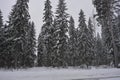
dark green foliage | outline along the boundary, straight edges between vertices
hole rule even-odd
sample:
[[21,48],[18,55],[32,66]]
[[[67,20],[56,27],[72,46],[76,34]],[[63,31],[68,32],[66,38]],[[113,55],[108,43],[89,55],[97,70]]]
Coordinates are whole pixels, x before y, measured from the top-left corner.
[[2,13],[0,9],[0,28],[4,27],[3,26],[3,21],[2,16],[3,18]]
[[86,61],[85,55],[87,54],[87,50],[88,46],[87,47],[88,44],[87,43],[88,37],[87,39],[88,35],[87,37],[88,34],[87,33],[88,31],[87,26],[85,22],[85,17],[83,16],[85,16],[83,11],[81,10],[79,14],[79,25],[77,29],[77,58],[78,60],[76,64],[78,65],[76,66],[80,66],[80,65],[85,63],[86,65],[85,61]]
[[116,28],[118,26],[115,26],[116,22],[115,24],[115,16],[117,16],[113,14],[117,12],[115,11],[118,11],[120,6],[119,7],[119,3],[120,1],[118,0],[94,0],[93,2],[96,8],[98,18],[97,19],[100,24],[101,24],[102,28],[102,38],[104,42],[104,46],[106,47],[107,54],[108,53],[111,51],[112,54],[113,52],[114,60],[115,61],[113,61],[116,68],[118,65],[118,56],[117,58],[118,54],[118,49],[116,45],[116,41],[118,41],[118,39],[114,38],[117,36],[118,32]]
[[106,65],[108,62],[108,57],[106,56],[108,56],[106,52],[105,48],[103,44],[102,37],[101,39],[99,34],[98,32],[96,39],[95,48],[95,65],[97,66],[102,65]]
[[3,67],[4,63],[3,57],[4,58],[3,52],[3,48],[2,45],[4,41],[4,36],[3,32],[4,34],[3,27],[3,21],[2,16],[3,18],[2,13],[0,9],[0,67]]
[[44,65],[43,62],[43,38],[42,33],[40,33],[38,39],[38,44],[37,48],[38,54],[37,63],[38,61],[38,66],[43,66]]
[[94,42],[95,44],[94,35],[94,31],[92,23],[92,22],[89,18],[88,27],[87,26],[85,22],[85,16],[83,11],[81,9],[79,16],[79,25],[77,29],[77,57],[76,55],[77,60],[75,64],[78,66],[83,65],[84,64],[88,66],[93,64],[94,54]]
[[[34,42],[35,36],[34,37],[35,33],[36,32],[30,32],[34,29],[34,25],[33,24],[29,25],[29,21],[30,17],[28,10],[28,4],[27,4],[29,0],[17,0],[16,4],[14,5],[9,17],[9,24],[7,28],[6,26],[6,30],[7,30],[5,34],[6,41],[4,45],[6,48],[4,54],[9,55],[9,57],[5,57],[8,59],[5,60],[8,67],[9,69],[9,67],[16,68],[25,67],[29,67],[33,66],[34,59],[32,58],[36,55],[34,55],[34,51],[35,41]],[[33,48],[30,48],[31,47]]]
[[36,56],[35,52],[36,44],[35,31],[34,26],[35,28],[35,26],[33,22],[31,22],[30,21],[29,26],[28,32],[26,38],[27,36],[27,42],[26,46],[27,44],[25,55],[25,65],[31,67],[35,66],[34,65],[34,63]]
[[[45,3],[44,14],[43,21],[44,23],[42,27],[41,32],[39,36],[38,43],[39,43],[38,46],[38,65],[41,66],[52,66],[52,62],[51,59],[53,51],[53,21],[52,17],[53,17],[51,9],[52,9],[51,2],[48,0],[46,0]],[[42,59],[42,63],[41,61]]]
[[89,17],[88,26],[88,34],[87,32],[88,36],[88,41],[89,45],[87,46],[89,46],[88,51],[89,49],[88,58],[88,65],[94,65],[94,61],[95,53],[95,39],[94,35],[95,37],[94,32],[95,32],[93,23],[91,19]]
[[68,64],[70,66],[75,66],[76,64],[75,65],[77,55],[75,54],[77,54],[76,51],[76,30],[75,32],[76,28],[75,30],[74,20],[71,15],[69,23],[69,43],[68,41],[69,47],[69,52],[68,57],[69,55],[68,60],[69,61]]
[[83,10],[80,11],[79,16],[79,24],[77,28],[75,28],[75,23],[73,17],[70,17],[70,18],[69,22],[68,20],[69,14],[68,16],[65,0],[59,0],[59,5],[58,3],[55,17],[53,17],[53,15],[52,8],[50,0],[46,0],[45,3],[44,11],[43,15],[43,24],[41,28],[41,31],[38,38],[37,51],[37,57],[35,53],[36,51],[36,44],[35,27],[34,23],[29,21],[30,20],[30,16],[28,10],[28,4],[29,0],[17,0],[16,4],[14,5],[12,10],[9,16],[9,21],[4,26],[2,17],[2,13],[0,10],[0,68],[21,68],[32,67],[35,65],[35,61],[37,60],[37,64],[39,67],[43,66],[48,67],[52,66],[53,67],[60,67],[75,66],[79,66],[86,67],[96,65],[96,66],[103,65],[109,65],[114,62],[115,67],[117,67],[120,60],[120,15],[119,11],[120,9],[119,0],[93,0],[93,4],[95,5],[97,13],[94,17],[98,16],[97,17],[97,20],[100,24],[102,28],[102,38],[101,38],[98,33],[97,37],[95,37],[94,32],[94,27],[93,23],[91,19],[88,20],[88,24],[87,26],[85,16]]
[[67,42],[68,38],[66,34],[66,33],[68,30],[68,22],[67,17],[68,19],[68,13],[67,15],[66,10],[67,10],[65,0],[59,0],[58,9],[57,7],[56,16],[56,20],[55,24],[56,22],[55,29],[55,33],[54,31],[55,38],[56,42],[55,40],[54,51],[55,56],[56,54],[55,59],[55,64],[54,62],[55,66],[62,67],[66,67],[67,65],[67,47],[68,49]]

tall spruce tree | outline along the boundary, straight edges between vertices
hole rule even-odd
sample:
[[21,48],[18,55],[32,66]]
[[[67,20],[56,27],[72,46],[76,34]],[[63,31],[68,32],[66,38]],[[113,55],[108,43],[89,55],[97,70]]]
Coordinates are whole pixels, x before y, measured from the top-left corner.
[[27,35],[27,45],[26,43],[27,46],[25,54],[25,65],[28,67],[33,67],[34,66],[34,62],[36,57],[35,51],[36,45],[35,30],[34,26],[35,28],[34,22],[29,22],[29,29]]
[[[51,61],[52,63],[51,59],[52,60],[51,58],[53,50],[53,37],[52,39],[53,35],[53,21],[52,17],[53,17],[52,13],[53,13],[51,10],[52,8],[50,0],[46,0],[45,2],[44,15],[43,19],[45,19],[43,21],[44,23],[41,30],[43,43],[42,44],[43,44],[42,47],[43,45],[43,50],[41,51],[43,52],[37,51],[39,52],[38,55],[40,55],[41,55],[41,53],[43,53],[42,56],[43,56],[43,63],[42,61],[44,67],[45,66],[51,66],[52,65]],[[38,47],[41,45],[41,42],[39,41],[38,40],[39,45],[38,43],[39,46]],[[40,57],[40,56],[37,58],[39,59]],[[37,63],[40,64],[42,63]],[[41,49],[37,49],[39,50]],[[41,34],[40,35],[41,37]]]
[[4,40],[3,33],[3,21],[2,16],[3,18],[2,13],[0,9],[0,67],[3,67],[3,65],[5,61],[4,62],[3,57],[4,53],[3,55],[3,49],[2,45]]
[[56,42],[55,40],[54,52],[56,55],[54,61],[55,59],[55,66],[59,66],[63,67],[67,66],[67,50],[66,52],[67,48],[67,44],[68,38],[66,34],[66,33],[68,30],[68,22],[67,17],[68,19],[68,13],[67,15],[66,10],[67,10],[65,0],[59,0],[58,9],[57,7],[56,14],[56,23],[55,21],[56,25],[55,28],[56,28],[54,33],[55,37]]
[[120,7],[120,6],[117,5],[115,6],[116,3],[120,2],[119,0],[94,0],[93,2],[96,8],[98,18],[97,19],[102,26],[102,35],[104,42],[105,47],[106,45],[107,52],[110,52],[110,50],[112,54],[113,52],[114,59],[114,63],[115,67],[118,67],[118,56],[117,58],[118,54],[118,50],[116,45],[116,41],[115,37],[117,33],[115,33],[114,27],[114,23],[115,15],[114,14],[116,10],[117,12],[119,8],[116,7]]
[[39,66],[43,66],[44,65],[43,62],[43,57],[44,59],[43,54],[43,37],[42,33],[40,33],[38,39],[37,52],[38,50],[37,59],[37,63],[38,61],[37,65]]
[[117,40],[116,43],[118,50],[119,54],[118,52],[118,63],[120,63],[120,12],[116,13],[118,14],[117,18],[115,22],[116,23],[118,23],[114,26],[118,27],[113,29],[116,29],[117,33],[117,37],[116,35]]
[[96,52],[95,50],[95,56],[96,54],[95,58],[96,64],[94,65],[98,66],[101,65],[105,65],[109,64],[112,60],[112,57],[109,53],[109,56],[106,51],[105,46],[104,46],[102,38],[101,38],[99,33],[97,33],[96,41],[95,48]]
[[3,25],[2,14],[1,10],[0,12],[0,43],[1,41],[0,46],[0,67],[4,68],[8,68],[12,67],[12,64],[13,58],[10,53],[9,51],[9,47],[10,43],[7,41],[11,40],[7,38],[10,36],[8,36],[9,32],[8,34],[9,30],[7,25]]
[[3,18],[1,10],[0,11],[0,28],[4,27],[3,26],[3,19],[1,18]]
[[[1,10],[0,11],[0,43],[1,41],[0,46],[2,43],[3,31],[3,19],[1,18],[3,18]],[[0,50],[3,48],[1,46],[1,49]],[[2,51],[0,51],[0,52],[1,52]]]
[[[78,19],[79,23],[79,24],[76,30],[77,38],[77,60],[75,64],[77,65],[75,66],[80,66],[82,63],[82,57],[80,49],[81,51],[81,45],[80,47],[81,43],[81,33],[83,25],[84,26],[88,27],[86,26],[88,25],[86,25],[84,16],[85,16],[82,10],[81,10],[79,14],[79,21]],[[82,27],[80,26],[82,25]]]
[[89,39],[89,35],[88,37],[89,33],[88,35],[89,29],[88,30],[87,26],[85,22],[85,16],[83,11],[81,9],[79,16],[80,16],[79,19],[79,25],[77,29],[78,33],[77,31],[78,36],[77,34],[78,37],[77,38],[78,43],[77,41],[78,46],[76,47],[78,47],[77,51],[78,59],[77,64],[78,66],[84,64],[86,64],[88,66],[90,62],[89,63],[89,59],[91,54],[89,51],[91,44],[90,40]]
[[76,56],[76,36],[75,38],[76,34],[75,27],[74,23],[75,25],[74,20],[72,16],[70,17],[69,26],[69,43],[68,41],[69,45],[69,57],[68,61],[69,61],[68,65],[71,66],[75,66]]
[[9,21],[9,25],[10,33],[7,35],[11,37],[8,39],[10,39],[8,43],[12,43],[8,46],[10,47],[9,51],[14,59],[13,60],[12,62],[14,66],[14,68],[22,67],[26,67],[25,61],[26,57],[27,41],[27,35],[29,28],[29,23],[28,25],[30,17],[28,10],[28,4],[29,0],[17,0],[16,4],[14,5],[11,14],[10,12]]
[[95,29],[94,31],[94,26],[91,19],[89,17],[88,26],[88,31],[89,29],[88,33],[89,45],[90,43],[89,50],[89,58],[88,56],[89,60],[89,65],[94,65],[94,61],[95,59],[94,60],[95,55],[95,51],[94,53],[95,49],[94,51],[95,47],[95,36],[94,38],[95,34],[94,36]]
[[[3,20],[2,17],[4,17],[2,16],[2,13],[0,9],[0,42],[1,42],[0,45],[1,45],[2,42],[2,33],[3,33],[3,29],[2,28],[3,27]],[[0,50],[2,49],[2,47],[0,47],[1,49]],[[1,51],[0,51],[1,52]]]
[[103,53],[103,49],[102,46],[103,48],[102,43],[102,38],[101,40],[100,36],[98,32],[97,35],[95,45],[95,55],[96,53],[95,60],[95,64],[96,66],[100,65],[102,60],[101,61],[101,57]]
[[[99,33],[97,33],[96,41],[95,48],[96,52],[95,50],[96,57],[95,55],[95,64],[96,66],[103,65],[103,60],[106,60],[105,56],[102,54],[104,54],[103,51],[102,39],[100,37]],[[104,58],[103,59],[103,57],[104,57]]]

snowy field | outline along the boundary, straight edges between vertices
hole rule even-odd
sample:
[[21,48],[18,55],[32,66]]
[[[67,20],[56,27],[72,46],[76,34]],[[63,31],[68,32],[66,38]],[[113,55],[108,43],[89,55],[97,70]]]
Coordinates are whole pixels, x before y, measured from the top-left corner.
[[65,69],[59,68],[61,69],[55,68],[30,68],[30,69],[14,70],[10,71],[12,70],[0,70],[0,80],[120,80],[120,69],[113,68],[103,69],[98,68],[100,69],[93,68],[91,69],[77,69],[79,68],[75,69],[71,68]]

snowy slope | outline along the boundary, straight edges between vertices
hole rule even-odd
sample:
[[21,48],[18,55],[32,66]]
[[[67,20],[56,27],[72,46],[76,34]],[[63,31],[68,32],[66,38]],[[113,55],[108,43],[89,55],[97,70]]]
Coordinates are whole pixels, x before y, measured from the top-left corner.
[[20,70],[8,71],[0,70],[0,80],[120,80],[120,69],[111,68],[107,69],[95,69],[95,68],[87,70],[77,69],[70,68],[66,69],[62,69],[61,67],[61,69],[45,68],[32,68],[24,70]]

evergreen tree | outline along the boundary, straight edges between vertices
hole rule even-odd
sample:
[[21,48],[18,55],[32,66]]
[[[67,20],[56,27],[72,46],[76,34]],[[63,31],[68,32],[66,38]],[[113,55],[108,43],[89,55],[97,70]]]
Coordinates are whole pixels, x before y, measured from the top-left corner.
[[[1,42],[0,45],[1,45],[2,41],[3,41],[2,38],[3,37],[3,19],[2,18],[3,16],[2,16],[2,13],[0,9],[0,42]],[[2,52],[0,51],[0,52]],[[0,49],[1,50],[1,49]]]
[[4,68],[8,68],[12,67],[12,64],[13,58],[10,52],[9,51],[9,45],[11,45],[11,42],[7,42],[11,40],[7,38],[9,37],[8,34],[9,30],[7,25],[3,25],[2,14],[1,10],[0,12],[0,26],[1,24],[0,29],[0,43],[1,41],[0,46],[0,67]]
[[107,52],[110,52],[110,50],[112,54],[113,52],[114,59],[114,63],[115,67],[118,67],[118,56],[117,58],[118,54],[118,50],[116,45],[116,41],[115,37],[117,33],[115,33],[116,31],[114,29],[114,24],[115,14],[114,16],[115,11],[116,11],[120,8],[116,8],[120,6],[116,5],[116,6],[114,5],[120,1],[118,0],[94,0],[93,2],[96,8],[98,18],[97,19],[102,26],[102,35],[104,43],[105,47],[106,45]]
[[90,29],[88,29],[86,24],[85,21],[85,17],[83,16],[85,16],[83,11],[81,9],[79,16],[80,14],[79,21],[79,25],[77,29],[78,33],[77,31],[77,39],[78,43],[77,41],[78,46],[76,47],[78,47],[77,52],[78,59],[77,64],[79,66],[83,64],[86,64],[88,66],[90,62],[89,63],[89,59],[91,54],[89,51],[91,50],[89,50],[91,45],[91,43],[89,39],[89,35],[88,37],[89,33],[88,34],[89,30]]
[[95,32],[93,23],[92,22],[91,18],[89,18],[88,25],[89,32],[90,34],[90,38],[93,39],[93,40],[90,41],[93,41],[94,40],[94,36],[95,36],[94,33]]
[[[42,32],[43,40],[43,44],[42,42],[43,46],[43,53],[42,51],[43,55],[43,66],[51,66],[52,65],[51,61],[51,57],[53,50],[52,52],[53,48],[53,37],[52,39],[53,35],[53,21],[52,17],[53,17],[51,9],[52,9],[51,3],[50,0],[46,0],[45,2],[44,15],[43,19],[45,19],[43,21],[44,23],[42,27],[41,34]],[[39,50],[38,52],[40,52]],[[38,64],[40,64],[39,62]]]
[[97,33],[96,41],[95,48],[96,51],[95,52],[96,57],[95,55],[95,59],[96,63],[95,61],[96,65],[97,66],[102,65],[106,65],[107,63],[107,55],[104,48],[102,38],[101,39],[99,33]]
[[37,53],[38,57],[37,58],[38,66],[43,66],[44,65],[43,62],[43,57],[44,59],[43,54],[43,37],[42,33],[40,33],[38,39],[38,43],[37,47],[38,55]]
[[0,11],[0,28],[4,27],[3,26],[3,19],[1,18],[3,18],[1,10]]
[[96,52],[95,50],[96,57],[95,55],[95,60],[96,66],[100,65],[101,57],[103,53],[103,49],[102,46],[103,48],[102,43],[99,33],[97,33],[96,41],[95,48]]
[[[1,22],[0,33],[0,39],[1,43],[0,44],[0,60],[1,58],[0,63],[0,67],[6,68],[10,68],[13,67],[13,58],[14,58],[10,51],[10,48],[13,48],[9,45],[13,45],[10,43],[12,43],[11,39],[12,39],[11,35],[10,35],[12,31],[13,30],[9,30],[11,29],[7,26],[9,25],[4,24],[6,25],[3,25],[3,22]],[[0,16],[0,21],[2,21],[2,13],[0,11],[1,18]],[[11,51],[12,51],[12,50],[11,49]]]
[[22,67],[26,67],[25,61],[26,57],[27,39],[27,35],[29,28],[29,23],[28,25],[30,17],[28,10],[28,4],[26,4],[30,1],[28,0],[17,0],[16,4],[14,5],[11,14],[10,12],[9,21],[9,30],[10,28],[9,32],[11,32],[7,35],[10,37],[8,43],[9,49],[8,53],[12,53],[11,54],[13,58],[13,62],[12,60],[13,65],[15,68]]
[[118,34],[119,38],[117,42],[116,42],[118,49],[118,53],[119,51],[118,56],[118,63],[120,63],[120,0],[117,0],[115,4],[115,10],[118,15],[117,18],[118,18],[117,21],[118,25],[117,23],[118,30]]
[[3,57],[3,49],[2,45],[4,40],[3,33],[3,21],[2,16],[3,18],[2,13],[0,9],[0,67],[3,67],[4,62]]
[[34,62],[36,57],[35,51],[36,45],[35,30],[34,28],[35,26],[33,22],[29,22],[29,29],[27,35],[27,42],[26,46],[27,44],[25,55],[25,65],[29,67],[30,67],[34,66]]
[[75,29],[74,20],[72,16],[70,17],[69,26],[69,43],[68,41],[69,45],[69,57],[68,62],[69,60],[69,66],[75,66],[76,54],[76,36],[75,38],[76,34]]
[[67,54],[68,54],[66,50],[67,50],[68,47],[67,44],[68,39],[66,33],[68,30],[68,22],[67,17],[68,19],[68,13],[67,15],[66,10],[67,10],[65,0],[59,0],[58,9],[57,7],[56,16],[56,24],[55,28],[56,28],[54,33],[55,37],[55,41],[56,39],[54,47],[54,52],[56,55],[54,61],[55,59],[55,66],[59,66],[63,67],[67,66]]
[[56,43],[57,39],[56,37],[57,33],[56,35],[57,27],[56,29],[57,22],[56,24],[56,19],[54,19],[53,24],[54,29],[53,30],[53,52],[51,57],[52,61],[52,66],[55,67],[57,66],[56,60],[57,62],[57,58],[56,49],[55,51],[56,47]]
[[[81,10],[79,14],[79,24],[76,31],[77,37],[77,60],[75,64],[77,65],[75,66],[80,66],[82,64],[82,60],[81,49],[81,34],[82,28],[83,26],[87,27],[87,25],[86,25],[84,16],[85,16],[83,11]],[[82,25],[82,26],[81,27],[81,25]]]
[[89,17],[88,26],[88,31],[89,29],[88,34],[88,38],[90,46],[89,47],[89,58],[88,56],[89,60],[89,65],[93,65],[94,63],[94,59],[95,55],[94,50],[95,52],[94,48],[95,50],[95,40],[94,35],[95,37],[94,32],[95,32],[93,24],[90,18]]

